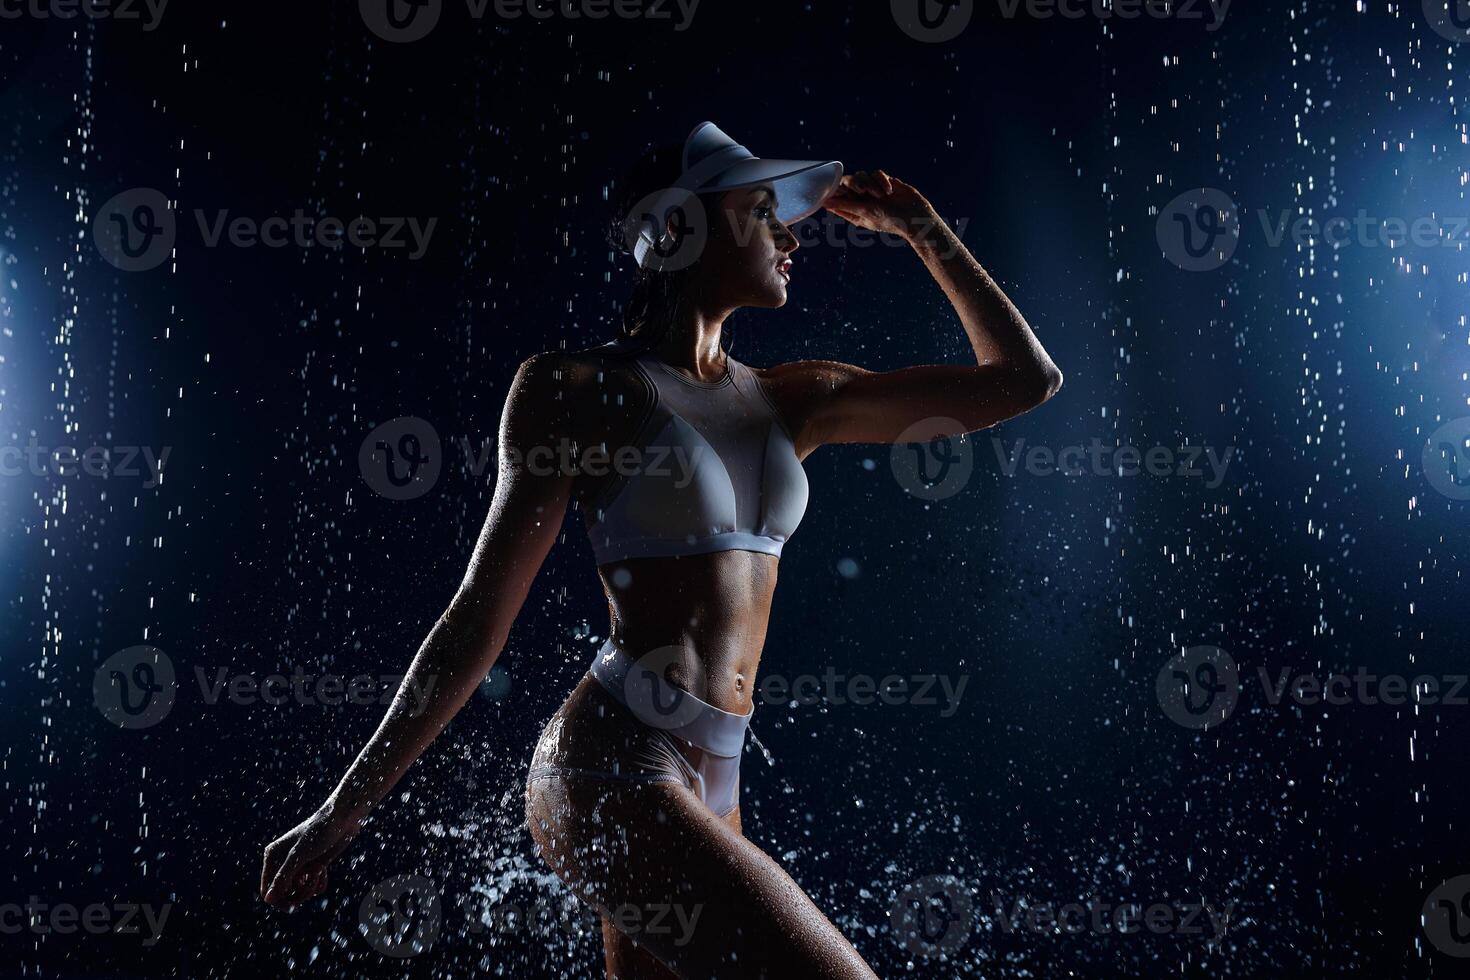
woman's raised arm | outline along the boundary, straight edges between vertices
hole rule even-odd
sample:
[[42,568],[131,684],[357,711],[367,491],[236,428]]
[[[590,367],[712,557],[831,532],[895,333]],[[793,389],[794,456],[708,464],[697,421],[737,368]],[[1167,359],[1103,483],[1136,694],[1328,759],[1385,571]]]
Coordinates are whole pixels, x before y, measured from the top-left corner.
[[975,355],[974,365],[922,365],[881,373],[834,361],[798,361],[770,369],[762,376],[789,410],[801,457],[826,443],[925,441],[980,430],[1024,413],[1051,398],[1062,385],[1063,376],[1017,308],[916,188],[881,171],[846,175],[824,207],[863,229],[899,236],[909,243],[948,297]]

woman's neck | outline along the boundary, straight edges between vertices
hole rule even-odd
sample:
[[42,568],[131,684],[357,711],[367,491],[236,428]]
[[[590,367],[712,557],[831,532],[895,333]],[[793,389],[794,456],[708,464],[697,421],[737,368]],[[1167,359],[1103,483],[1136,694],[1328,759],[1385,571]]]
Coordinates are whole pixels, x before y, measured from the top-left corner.
[[650,349],[650,353],[672,366],[684,369],[700,381],[718,381],[727,371],[727,356],[721,346],[724,324],[729,311],[711,313],[687,308],[678,311],[662,339]]

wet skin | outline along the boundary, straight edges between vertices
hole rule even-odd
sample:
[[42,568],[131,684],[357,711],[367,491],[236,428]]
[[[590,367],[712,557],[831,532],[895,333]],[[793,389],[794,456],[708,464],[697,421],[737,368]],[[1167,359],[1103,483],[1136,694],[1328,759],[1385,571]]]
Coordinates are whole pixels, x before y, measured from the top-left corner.
[[[612,480],[575,472],[535,472],[516,462],[537,446],[634,446],[647,395],[627,359],[594,352],[540,354],[521,365],[507,397],[500,430],[500,466],[494,498],[459,590],[412,662],[404,687],[440,680],[426,705],[397,701],[322,808],[266,847],[260,890],[270,904],[297,905],[326,889],[328,866],[361,828],[362,820],[469,698],[500,653],[543,561],[560,536],[567,508],[589,509]],[[647,931],[627,933],[604,921],[609,977],[630,978],[685,976],[867,978],[875,976],[853,947],[777,863],[741,835],[739,808],[721,821],[682,782],[632,783],[553,776],[527,784],[528,826],[542,856],[578,894],[602,910],[680,902],[702,915],[688,942]],[[803,459],[821,444],[917,442],[981,430],[1034,408],[1055,395],[1062,376],[1016,308],[915,188],[879,172],[847,175],[824,206],[860,228],[904,236],[950,301],[975,354],[975,364],[922,365],[879,373],[835,361],[802,361],[755,371]],[[634,655],[658,647],[679,647],[684,659],[666,672],[669,680],[728,712],[750,711],[777,576],[775,556],[740,551],[613,563],[599,568],[609,605],[612,637]],[[758,187],[729,192],[665,335],[648,353],[698,382],[718,382],[727,370],[720,339],[725,317],[744,306],[775,308],[785,304],[795,237],[775,217],[772,190]],[[586,675],[542,732],[532,761],[606,771],[648,731]],[[700,761],[697,748],[681,747],[692,765]]]

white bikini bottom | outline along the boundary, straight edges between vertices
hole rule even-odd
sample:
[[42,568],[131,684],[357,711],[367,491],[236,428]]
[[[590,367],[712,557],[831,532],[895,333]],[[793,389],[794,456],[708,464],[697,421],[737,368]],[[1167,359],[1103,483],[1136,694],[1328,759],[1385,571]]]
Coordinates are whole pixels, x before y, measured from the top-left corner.
[[[725,817],[738,806],[740,754],[754,709],[743,715],[726,712],[669,683],[652,664],[636,661],[608,639],[596,655],[589,673],[616,701],[632,713],[647,734],[629,745],[612,770],[596,770],[549,764],[533,764],[527,779],[570,777],[639,782],[679,782],[692,790],[717,817]],[[702,750],[699,764],[692,766],[676,745],[679,740]]]

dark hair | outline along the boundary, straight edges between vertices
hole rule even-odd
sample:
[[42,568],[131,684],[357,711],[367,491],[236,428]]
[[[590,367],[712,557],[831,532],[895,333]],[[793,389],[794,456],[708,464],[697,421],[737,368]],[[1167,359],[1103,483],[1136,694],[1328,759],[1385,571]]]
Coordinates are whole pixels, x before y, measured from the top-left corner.
[[[650,349],[664,339],[692,271],[698,264],[697,260],[688,267],[670,271],[636,268],[631,292],[624,304],[619,340],[624,348],[639,351]],[[633,213],[635,207],[657,191],[676,186],[682,175],[682,147],[670,145],[655,148],[645,153],[615,187],[612,216],[607,229],[608,242],[616,252],[632,257],[633,251],[628,228],[642,216]],[[718,203],[719,194],[699,196],[709,214]]]

